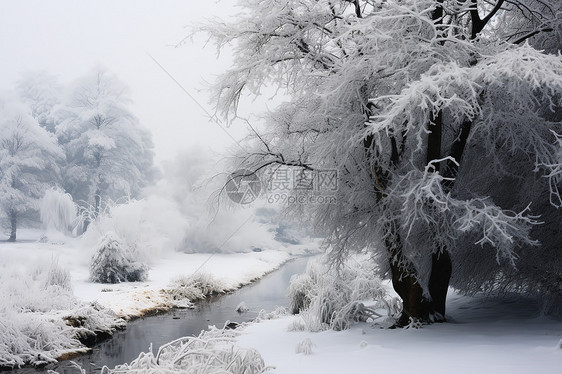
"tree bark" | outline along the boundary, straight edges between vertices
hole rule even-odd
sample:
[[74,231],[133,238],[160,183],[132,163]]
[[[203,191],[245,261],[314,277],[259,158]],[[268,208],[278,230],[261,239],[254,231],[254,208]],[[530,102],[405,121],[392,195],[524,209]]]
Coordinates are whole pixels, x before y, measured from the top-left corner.
[[16,241],[17,221],[17,213],[14,211],[10,211],[9,215],[10,217],[10,235],[8,241],[10,242],[14,242]]
[[431,301],[426,298],[423,293],[423,289],[416,278],[414,269],[410,262],[406,259],[402,253],[402,246],[400,237],[395,234],[390,236],[392,239],[386,239],[386,245],[391,255],[390,264],[392,275],[392,281],[393,287],[402,300],[403,306],[401,315],[395,325],[399,327],[407,326],[411,320],[429,322],[432,311],[431,306]]
[[[426,322],[445,321],[446,299],[452,269],[451,259],[446,249],[435,248],[436,252],[432,254],[432,267],[428,287],[430,298],[424,296],[423,289],[416,279],[414,270],[402,256],[400,238],[395,234],[390,236],[396,238],[397,243],[387,243],[391,256],[391,265],[393,287],[403,301],[403,311],[397,323],[398,327],[410,324],[410,319]],[[431,119],[431,130],[428,135],[427,156],[427,165],[441,158],[443,115],[441,110]],[[434,172],[440,172],[440,163],[433,163]]]
[[390,249],[392,256],[390,263],[393,287],[403,302],[403,310],[396,324],[399,327],[407,326],[411,320],[425,322],[445,322],[446,299],[452,268],[451,260],[448,252],[436,253],[432,255],[432,268],[428,285],[430,298],[424,296],[423,288],[416,279],[414,270],[403,257],[400,244],[387,242],[387,246],[391,246]]
[[430,318],[440,322],[445,321],[446,301],[450,278],[452,273],[452,264],[448,251],[444,251],[441,253],[434,253],[432,256],[432,270],[431,272],[428,286],[431,297],[431,304]]
[[406,326],[412,321],[418,321],[429,322],[431,313],[431,302],[424,297],[422,288],[412,274],[410,274],[397,265],[391,264],[392,276],[392,281],[393,287],[403,301],[403,307],[402,312],[395,326],[402,327]]

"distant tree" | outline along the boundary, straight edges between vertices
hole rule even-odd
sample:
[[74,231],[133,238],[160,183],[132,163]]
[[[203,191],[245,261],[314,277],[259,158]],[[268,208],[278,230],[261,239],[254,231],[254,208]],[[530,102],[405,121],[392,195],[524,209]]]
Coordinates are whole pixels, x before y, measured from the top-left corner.
[[44,228],[48,234],[55,232],[59,232],[65,234],[70,234],[76,225],[78,220],[77,215],[77,207],[70,194],[66,193],[59,188],[51,188],[46,190],[40,202],[40,218]]
[[59,179],[59,170],[58,165],[64,158],[64,154],[57,144],[55,137],[40,126],[36,120],[29,115],[29,109],[25,107],[3,101],[0,101],[0,216],[9,230],[9,241],[15,241],[17,230],[21,220],[31,213],[37,211],[39,200],[43,195],[46,189]]
[[[337,204],[311,204],[304,206],[316,219],[316,227],[326,234],[334,263],[342,263],[350,250],[370,250],[404,302],[398,325],[408,324],[410,320],[443,320],[448,282],[469,293],[483,289],[521,290],[554,299],[562,297],[561,215],[562,151],[562,64],[560,53],[561,1],[397,0],[249,0],[242,2],[245,10],[233,24],[215,24],[208,28],[219,46],[236,43],[234,66],[220,78],[217,87],[218,111],[228,118],[235,118],[238,103],[245,92],[259,95],[262,88],[273,85],[287,92],[292,98],[269,114],[267,131],[255,136],[254,148],[248,147],[234,167],[260,173],[281,165],[314,173],[327,169],[338,170]],[[545,53],[533,47],[548,48]]]
[[98,67],[74,83],[63,101],[62,108],[58,114],[61,121],[55,130],[66,152],[67,162],[64,172],[63,185],[66,191],[70,193],[77,202],[81,201],[94,207],[95,213],[99,210],[101,199],[116,200],[124,196],[136,197],[152,177],[153,169],[153,154],[150,133],[140,125],[138,120],[129,110],[130,101],[127,88],[111,73],[103,68]]
[[19,81],[17,85],[17,91],[22,102],[28,105],[31,110],[31,116],[36,119],[39,125],[54,134],[57,123],[56,113],[57,107],[60,103],[62,91],[62,86],[58,83],[57,78],[43,71],[25,73]]

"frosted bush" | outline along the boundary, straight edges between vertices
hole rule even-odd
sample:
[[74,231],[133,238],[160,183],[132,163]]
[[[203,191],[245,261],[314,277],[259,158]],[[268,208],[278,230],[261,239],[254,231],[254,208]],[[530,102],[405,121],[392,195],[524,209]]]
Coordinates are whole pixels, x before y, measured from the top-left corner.
[[53,261],[48,268],[43,265],[33,267],[31,271],[26,271],[17,268],[13,269],[4,269],[0,274],[0,295],[2,302],[0,302],[0,313],[12,311],[24,313],[25,312],[48,312],[54,309],[70,309],[75,307],[78,303],[71,290],[70,280],[70,276],[67,270],[62,268],[57,261]]
[[197,337],[186,337],[178,339],[160,347],[158,353],[154,355],[151,347],[148,352],[140,354],[137,359],[128,364],[120,365],[112,369],[104,367],[101,374],[117,374],[130,372],[139,373],[152,373],[156,372],[165,373],[179,372],[189,374],[209,374],[214,373],[219,374],[257,374],[266,372],[269,368],[265,364],[261,356],[256,350],[242,348],[235,345],[235,338],[239,333],[235,330],[226,330],[213,329],[203,332]]
[[38,265],[30,271],[24,268],[4,269],[0,274],[0,367],[11,368],[27,365],[42,365],[54,362],[63,354],[76,351],[85,351],[84,342],[93,344],[101,337],[108,337],[117,329],[124,327],[124,321],[116,317],[114,313],[95,305],[85,305],[72,294],[68,271],[60,266],[57,261],[52,261],[48,267]]
[[313,342],[308,338],[307,338],[302,341],[298,343],[296,349],[296,353],[299,354],[301,353],[305,355],[309,355],[312,354],[312,350],[314,346]]
[[98,243],[90,264],[90,278],[93,282],[106,283],[113,283],[142,281],[146,280],[148,273],[148,269],[147,265],[136,261],[133,251],[125,245],[121,239],[113,232],[108,232],[102,237]]
[[61,267],[57,261],[53,261],[48,271],[45,284],[45,288],[54,287],[59,287],[64,290],[72,291],[72,288],[70,272],[66,269]]
[[287,308],[283,307],[277,307],[276,309],[270,312],[267,311],[263,309],[261,310],[260,311],[254,321],[256,322],[260,322],[265,320],[269,320],[276,319],[282,316],[287,316],[288,312]]
[[305,323],[304,322],[301,318],[297,318],[299,319],[294,319],[289,325],[287,328],[287,331],[292,332],[305,331],[306,327]]
[[13,368],[22,366],[26,364],[39,365],[55,362],[57,349],[69,349],[77,342],[72,340],[65,331],[55,324],[44,323],[38,316],[34,315],[24,321],[21,316],[7,315],[0,315],[0,362],[0,368]]
[[[306,273],[292,277],[289,289],[290,307],[293,314],[299,313],[306,328],[311,331],[318,331],[330,328],[337,330],[346,329],[355,322],[384,317],[378,312],[378,308],[386,310],[386,315],[393,315],[396,311],[394,307],[396,303],[388,295],[379,278],[375,276],[376,271],[362,264],[356,259],[352,259],[344,263],[339,271],[335,269],[314,261],[309,262]],[[369,302],[373,305],[368,307],[363,302]]]
[[230,290],[221,281],[214,278],[211,274],[205,273],[198,273],[188,276],[181,276],[173,280],[170,286],[164,292],[172,299],[171,302],[177,307],[191,306],[184,303],[189,302],[204,299],[206,296],[214,294],[224,293]]
[[153,195],[141,200],[126,200],[119,204],[112,201],[103,201],[100,213],[94,218],[93,208],[82,211],[85,218],[91,221],[82,238],[82,242],[85,247],[94,247],[108,232],[114,232],[127,247],[134,249],[136,258],[143,263],[151,264],[162,252],[178,250],[182,244],[188,225],[187,221],[170,199]]

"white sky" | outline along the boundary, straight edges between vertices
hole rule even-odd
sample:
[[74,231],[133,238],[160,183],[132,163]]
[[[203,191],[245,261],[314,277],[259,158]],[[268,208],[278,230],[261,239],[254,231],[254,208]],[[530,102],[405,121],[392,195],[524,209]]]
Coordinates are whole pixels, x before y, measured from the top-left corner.
[[[210,18],[225,18],[236,12],[233,5],[237,0],[168,0],[164,1],[148,0],[20,0],[16,1],[0,0],[0,92],[11,89],[23,72],[30,70],[43,70],[56,75],[65,83],[84,74],[97,64],[101,64],[117,74],[131,89],[134,105],[132,110],[140,119],[141,123],[152,131],[156,149],[157,161],[172,158],[180,149],[196,145],[209,147],[219,152],[233,146],[233,142],[161,69],[148,55],[149,53],[206,108],[212,112],[204,82],[212,82],[215,76],[229,66],[229,56],[222,56],[218,61],[214,46],[203,47],[205,39],[201,37],[178,48],[173,46],[190,33],[190,26],[201,23]],[[241,138],[245,129],[230,127],[229,132],[237,139]]]

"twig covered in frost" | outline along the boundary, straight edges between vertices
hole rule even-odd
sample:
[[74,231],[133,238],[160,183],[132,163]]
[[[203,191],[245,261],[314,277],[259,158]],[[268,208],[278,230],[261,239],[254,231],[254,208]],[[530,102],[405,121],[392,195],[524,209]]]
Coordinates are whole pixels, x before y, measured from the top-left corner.
[[160,347],[156,356],[152,351],[152,346],[148,352],[140,354],[138,358],[128,364],[120,365],[112,369],[104,367],[101,373],[108,374],[133,373],[145,373],[150,372],[200,374],[218,373],[227,374],[260,374],[269,370],[261,356],[256,350],[237,347],[234,339],[239,333],[234,330],[222,329],[213,329],[202,333],[197,337],[182,337]]

